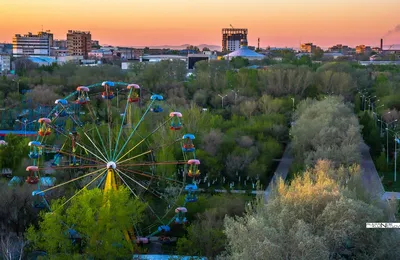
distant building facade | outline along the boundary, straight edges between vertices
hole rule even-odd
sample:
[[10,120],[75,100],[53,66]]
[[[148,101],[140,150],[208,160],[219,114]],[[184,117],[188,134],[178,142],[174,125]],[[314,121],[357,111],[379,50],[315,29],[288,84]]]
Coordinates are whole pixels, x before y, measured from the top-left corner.
[[0,53],[0,73],[9,72],[11,69],[11,57],[8,55],[1,55]]
[[3,54],[12,55],[13,51],[13,45],[8,43],[5,43],[1,44],[0,42],[0,54]]
[[223,28],[222,31],[222,51],[224,52],[231,51],[235,51],[239,49],[240,49],[240,44],[242,40],[246,40],[247,42],[248,29],[244,29],[244,28],[240,29],[236,28]]
[[89,32],[69,30],[67,34],[67,47],[69,56],[82,56],[86,58],[87,58],[90,51],[91,51],[92,47],[91,33]]
[[338,44],[334,46],[333,46],[329,48],[328,47],[328,52],[337,53],[343,53],[341,54],[346,55],[354,51],[353,50],[353,49],[346,45]]
[[50,49],[53,44],[53,35],[49,30],[45,32],[40,32],[36,35],[29,33],[25,35],[16,34],[13,38],[13,54],[15,57],[26,56],[50,56]]
[[312,43],[304,43],[300,45],[300,52],[310,53],[314,52],[317,48],[317,46]]
[[359,54],[370,54],[372,52],[372,48],[369,46],[363,45],[359,45],[357,46],[356,47],[356,53]]
[[55,47],[61,49],[67,49],[67,40],[54,40],[53,42],[53,46],[51,47]]

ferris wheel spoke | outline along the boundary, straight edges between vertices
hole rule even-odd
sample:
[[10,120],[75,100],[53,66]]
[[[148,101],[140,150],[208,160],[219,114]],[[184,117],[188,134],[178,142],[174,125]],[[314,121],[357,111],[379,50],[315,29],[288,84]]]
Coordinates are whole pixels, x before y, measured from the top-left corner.
[[70,166],[63,166],[45,167],[39,167],[39,170],[51,170],[68,169],[77,169],[92,168],[96,168],[103,167],[107,166],[103,163],[104,164],[96,165],[88,165]]
[[[129,97],[128,99],[127,97],[127,102],[125,108],[124,114],[121,124],[118,136],[116,142],[116,144],[114,150],[113,156],[114,158],[117,151],[119,142],[119,139],[120,141],[123,125],[125,121],[126,116],[129,105]],[[131,88],[129,92],[129,93],[128,97],[130,96],[133,90],[133,88]]]
[[117,173],[120,178],[123,182],[125,184],[135,197],[143,201],[147,206],[150,210],[156,217],[161,224],[165,224],[162,221],[149,204],[149,203],[142,198],[139,197],[127,183],[124,178],[120,175],[118,171],[117,172]]
[[61,205],[60,206],[60,207],[55,210],[55,211],[59,209],[60,208],[61,208],[74,198],[84,190],[88,187],[101,176],[108,171],[106,169],[105,171],[99,174],[92,180],[81,189],[79,190],[70,198]]
[[[96,154],[91,151],[86,147],[76,141],[74,142],[86,151],[90,153],[94,156],[101,161],[105,163],[108,161],[106,160],[105,160],[100,157]],[[58,130],[53,127],[53,129],[54,129],[63,135],[68,138],[72,141],[72,138],[68,135],[64,133],[63,132]]]
[[71,153],[70,153],[60,150],[59,153],[65,154],[70,156],[74,156],[79,158],[82,159],[89,161],[95,162],[99,164],[103,164],[105,162],[100,161],[85,157],[78,155],[74,155]]
[[92,140],[87,134],[85,131],[84,134],[93,145],[97,150],[103,157],[107,162],[107,158],[100,150]]
[[174,182],[181,184],[184,184],[184,182],[180,182],[182,181],[172,179],[157,175],[152,175],[148,173],[146,173],[142,171],[134,170],[130,169],[122,168],[123,170],[133,174],[139,175],[152,179],[158,179],[167,181]]
[[163,165],[176,165],[185,164],[188,162],[185,160],[183,161],[174,161],[158,162],[142,163],[124,164],[119,163],[120,168],[121,167],[134,166],[146,166]]
[[[137,148],[140,144],[147,140],[147,138],[148,138],[152,135],[162,127],[169,122],[172,118],[171,117],[161,124],[147,136],[140,141],[126,153],[122,156],[119,158],[118,158],[117,162],[118,162],[132,151]],[[131,160],[131,158],[126,160],[125,160],[120,163],[127,161],[127,160]],[[127,141],[125,145],[129,142]],[[122,150],[121,150],[119,154],[118,155],[120,154]]]
[[143,186],[140,182],[136,181],[135,179],[128,175],[122,172],[121,170],[117,169],[116,169],[117,171],[125,176],[129,179],[134,182],[141,187],[146,190],[148,190],[148,187]]
[[152,105],[155,101],[155,99],[151,101],[148,107],[145,112],[142,116],[138,123],[137,123],[135,127],[132,131],[125,143],[117,155],[118,156],[114,156],[114,160],[119,157],[119,156],[123,151],[136,131],[143,121],[148,112],[149,112]]
[[104,143],[103,139],[97,126],[95,116],[96,118],[96,116],[93,111],[92,106],[91,104],[87,103],[88,111],[89,109],[89,114],[90,114],[93,121],[94,126],[95,126],[96,131],[101,143],[105,153],[110,159],[111,155],[108,155],[107,150]]
[[39,192],[36,194],[40,194],[45,193],[49,191],[60,187],[65,185],[76,181],[84,178],[97,173],[105,169],[103,168],[101,169],[99,169],[93,172],[89,173],[86,174],[70,180],[54,186]]
[[127,161],[135,159],[144,155],[148,154],[152,152],[152,150],[148,150],[148,151],[142,153],[138,155],[132,157],[121,162],[116,161],[118,162],[116,163],[123,163]]
[[124,179],[119,173],[117,170],[116,172],[119,177],[123,182],[127,188],[128,188],[135,197],[139,199],[139,197],[127,183]]

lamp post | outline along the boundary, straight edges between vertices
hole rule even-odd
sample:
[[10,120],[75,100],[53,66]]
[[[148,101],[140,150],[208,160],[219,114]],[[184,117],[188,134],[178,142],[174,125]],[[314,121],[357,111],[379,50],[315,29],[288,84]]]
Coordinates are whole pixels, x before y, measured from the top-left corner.
[[391,111],[389,111],[385,113],[380,117],[382,118],[377,120],[381,122],[380,127],[380,136],[382,137],[383,136],[382,129],[383,125],[382,124],[386,122],[383,122],[383,117],[387,114],[391,114]]
[[234,94],[234,102],[236,106],[237,97],[239,92],[239,90],[235,91],[236,90],[231,90]]
[[119,88],[117,88],[117,108],[119,112],[119,97],[118,96],[119,92]]
[[371,103],[370,100],[377,97],[376,95],[374,96],[370,95],[372,96],[368,96],[365,100],[364,109],[364,111],[366,106],[366,102],[368,99],[368,103],[369,107],[368,105],[368,111]]
[[292,107],[292,111],[296,110],[295,109],[295,99],[293,98],[291,98],[292,102],[293,102]]
[[[384,122],[382,123],[385,123],[386,127],[387,142],[386,151],[387,155],[386,158],[387,156],[386,160],[388,165],[389,161],[389,153],[388,140],[388,136],[389,128],[390,124],[391,124],[398,121],[398,119],[397,119],[393,121],[388,123]],[[383,121],[382,119],[381,122]]]
[[397,143],[400,143],[400,141],[397,136],[397,132],[395,135],[394,142],[395,146],[394,155],[394,163],[395,161],[394,170],[394,182],[398,181],[397,180]]
[[219,97],[221,97],[222,105],[222,109],[224,106],[224,98],[228,96],[226,95],[222,96],[221,94],[218,94]]
[[27,119],[26,119],[22,121],[21,121],[17,119],[17,120],[14,121],[21,123],[24,127],[24,135],[26,138],[27,129],[27,125],[31,124],[32,123],[37,122],[38,121],[34,120],[30,122],[29,123]]

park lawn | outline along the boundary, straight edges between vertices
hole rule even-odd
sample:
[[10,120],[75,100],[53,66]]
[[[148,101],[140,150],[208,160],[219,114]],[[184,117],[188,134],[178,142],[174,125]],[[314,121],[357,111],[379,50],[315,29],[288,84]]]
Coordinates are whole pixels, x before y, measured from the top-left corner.
[[381,177],[383,186],[384,186],[385,191],[392,192],[390,191],[396,192],[400,192],[400,172],[397,173],[397,180],[398,181],[394,182],[394,172],[392,171],[390,172],[379,172],[379,176]]

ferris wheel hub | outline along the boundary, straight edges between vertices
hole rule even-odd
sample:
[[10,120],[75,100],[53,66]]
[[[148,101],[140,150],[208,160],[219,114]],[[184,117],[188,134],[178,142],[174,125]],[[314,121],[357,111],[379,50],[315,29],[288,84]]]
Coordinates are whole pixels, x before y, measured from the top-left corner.
[[112,161],[111,161],[107,163],[107,169],[114,169],[115,171],[116,167],[116,163]]

